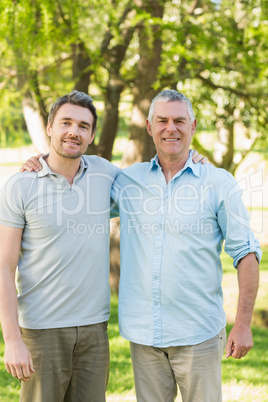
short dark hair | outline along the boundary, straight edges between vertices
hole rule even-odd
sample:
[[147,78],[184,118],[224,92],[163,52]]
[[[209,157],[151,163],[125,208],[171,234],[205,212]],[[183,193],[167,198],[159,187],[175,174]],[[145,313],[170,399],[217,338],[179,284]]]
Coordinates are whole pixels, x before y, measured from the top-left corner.
[[53,123],[56,115],[60,107],[65,104],[70,104],[80,106],[89,109],[93,116],[93,120],[92,133],[94,133],[96,129],[97,123],[97,118],[98,118],[95,106],[93,104],[93,100],[88,94],[74,90],[74,91],[59,98],[57,100],[52,106],[49,113],[48,119],[48,123],[49,123],[51,127]]

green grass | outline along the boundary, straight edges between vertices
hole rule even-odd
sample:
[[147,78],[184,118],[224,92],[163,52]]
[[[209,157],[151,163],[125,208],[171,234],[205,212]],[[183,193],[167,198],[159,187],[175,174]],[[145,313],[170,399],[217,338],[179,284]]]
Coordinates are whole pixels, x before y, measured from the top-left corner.
[[116,393],[117,394],[123,393],[132,390],[134,385],[133,382],[133,378],[129,346],[129,342],[121,337],[119,334],[118,325],[118,315],[117,311],[118,299],[116,294],[112,294],[111,301],[111,316],[109,322],[108,331],[110,342],[110,374],[108,388],[107,392],[110,394]]
[[[257,401],[268,401],[268,322],[266,322],[268,315],[268,247],[263,247],[263,260],[261,264],[261,279],[259,294],[256,305],[254,319],[252,328],[254,340],[254,346],[250,353],[244,359],[238,360],[223,357],[222,364],[223,392],[223,401],[231,402],[238,401],[250,402]],[[108,330],[110,342],[110,374],[107,395],[107,401],[134,401],[134,384],[129,347],[129,343],[119,335],[117,308],[118,302],[117,295],[112,294],[111,303],[111,316],[109,322]],[[0,333],[0,402],[18,401],[19,391],[19,382],[6,372],[3,361],[4,349],[4,345],[1,330]],[[233,267],[231,260],[224,252],[222,257],[224,273],[228,280],[224,283],[225,290],[231,290],[237,298],[236,271]],[[231,322],[228,322],[227,329],[228,333],[232,326]],[[262,318],[260,312],[260,310],[264,315]]]

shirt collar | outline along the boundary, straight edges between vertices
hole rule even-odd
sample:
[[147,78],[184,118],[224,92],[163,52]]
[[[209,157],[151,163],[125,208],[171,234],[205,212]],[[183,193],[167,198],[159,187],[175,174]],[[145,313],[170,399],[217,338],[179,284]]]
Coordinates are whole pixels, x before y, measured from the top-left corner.
[[[52,172],[45,159],[49,154],[47,154],[40,157],[39,161],[42,165],[43,166],[42,170],[38,172],[38,177],[43,177],[49,174],[53,174],[55,175],[58,173]],[[81,158],[80,164],[76,177],[79,177],[83,172],[85,170],[88,168],[88,163],[86,159],[83,155]]]
[[[188,159],[187,160],[184,166],[175,176],[177,176],[179,172],[181,174],[187,169],[191,171],[195,176],[200,177],[200,172],[201,174],[200,168],[201,170],[201,164],[200,162],[196,164],[192,161],[192,156],[193,152],[194,151],[190,150]],[[160,168],[161,170],[161,167],[159,163],[159,159],[157,153],[154,158],[151,159],[150,164],[150,168],[151,170],[154,168]]]

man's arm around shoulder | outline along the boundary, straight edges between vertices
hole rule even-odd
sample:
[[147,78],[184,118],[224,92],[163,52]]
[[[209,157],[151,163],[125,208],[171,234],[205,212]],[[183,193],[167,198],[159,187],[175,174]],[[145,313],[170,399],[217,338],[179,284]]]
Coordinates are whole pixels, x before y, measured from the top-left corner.
[[23,229],[0,225],[0,242],[1,246],[0,253],[0,317],[5,345],[5,365],[8,372],[14,377],[24,381],[28,381],[34,371],[31,355],[22,339],[18,323],[17,310],[17,295],[15,283],[15,273],[19,257],[22,232]]
[[245,356],[253,346],[253,341],[251,329],[252,314],[257,294],[259,283],[259,263],[254,253],[250,253],[240,260],[237,267],[238,273],[239,297],[237,311],[234,325],[228,337],[226,349],[226,356],[227,358],[231,356],[234,358],[239,359]]

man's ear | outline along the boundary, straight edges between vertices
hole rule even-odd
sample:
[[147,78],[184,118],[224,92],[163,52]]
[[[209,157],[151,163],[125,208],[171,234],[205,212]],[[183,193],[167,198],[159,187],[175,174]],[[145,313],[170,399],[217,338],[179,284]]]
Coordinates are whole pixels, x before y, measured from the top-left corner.
[[191,125],[191,135],[193,136],[195,132],[197,123],[197,122],[196,118],[193,123]]
[[50,123],[48,123],[46,129],[47,134],[50,138],[51,136],[51,131],[52,127],[51,127]]
[[93,141],[95,137],[96,131],[94,131],[91,136],[89,140],[89,141],[88,145],[90,145]]
[[150,136],[152,136],[151,124],[148,119],[146,119],[146,123],[147,131]]

